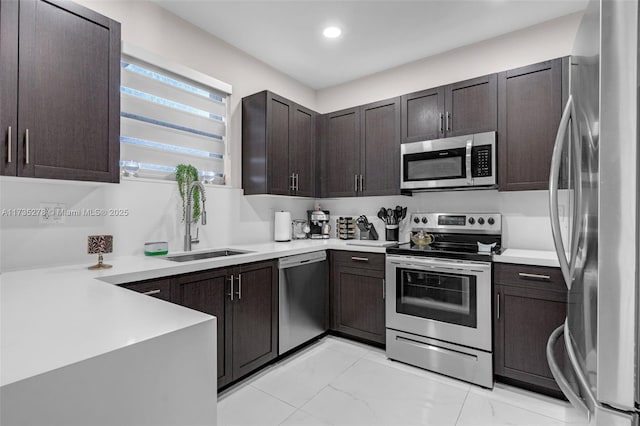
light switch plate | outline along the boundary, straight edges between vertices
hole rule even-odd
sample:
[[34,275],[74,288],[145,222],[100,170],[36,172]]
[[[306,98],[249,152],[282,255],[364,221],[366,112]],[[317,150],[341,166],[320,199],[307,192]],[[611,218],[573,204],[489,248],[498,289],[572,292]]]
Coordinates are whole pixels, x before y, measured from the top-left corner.
[[65,224],[65,213],[66,205],[63,203],[44,203],[44,202],[40,204],[41,213],[39,216],[40,220],[40,224],[52,225],[53,224]]

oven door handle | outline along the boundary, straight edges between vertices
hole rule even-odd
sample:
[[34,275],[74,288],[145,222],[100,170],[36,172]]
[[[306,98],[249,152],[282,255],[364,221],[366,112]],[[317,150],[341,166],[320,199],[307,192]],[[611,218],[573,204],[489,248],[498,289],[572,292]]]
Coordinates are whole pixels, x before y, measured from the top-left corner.
[[410,263],[391,260],[387,262],[392,266],[416,269],[435,269],[458,270],[464,270],[474,272],[485,272],[490,271],[490,264],[484,265],[464,263],[446,263],[442,262],[434,263],[420,263],[422,262]]

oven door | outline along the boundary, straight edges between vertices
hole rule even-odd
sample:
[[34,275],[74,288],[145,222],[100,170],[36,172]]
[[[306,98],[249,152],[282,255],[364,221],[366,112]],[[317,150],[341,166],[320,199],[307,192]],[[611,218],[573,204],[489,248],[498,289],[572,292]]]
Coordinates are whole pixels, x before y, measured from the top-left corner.
[[387,255],[386,274],[386,327],[393,329],[483,350],[491,351],[491,264],[486,262],[477,262],[405,256]]

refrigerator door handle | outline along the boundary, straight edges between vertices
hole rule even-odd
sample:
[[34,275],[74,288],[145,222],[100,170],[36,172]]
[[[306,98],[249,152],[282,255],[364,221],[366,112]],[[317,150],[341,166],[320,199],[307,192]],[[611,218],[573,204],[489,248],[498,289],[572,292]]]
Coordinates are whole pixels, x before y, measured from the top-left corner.
[[[586,405],[579,395],[575,393],[568,381],[562,372],[555,359],[554,352],[554,348],[557,341],[565,331],[565,323],[554,330],[548,340],[546,348],[546,357],[552,374],[558,385],[563,393],[574,407],[589,419],[591,413]],[[573,360],[571,363],[573,368]]]
[[551,164],[549,180],[549,200],[551,224],[553,240],[560,266],[567,288],[571,289],[571,273],[570,268],[562,238],[559,216],[558,201],[558,181],[561,163],[561,157],[565,142],[565,138],[568,128],[573,109],[573,98],[570,94],[568,100],[563,112],[556,137],[554,147]]

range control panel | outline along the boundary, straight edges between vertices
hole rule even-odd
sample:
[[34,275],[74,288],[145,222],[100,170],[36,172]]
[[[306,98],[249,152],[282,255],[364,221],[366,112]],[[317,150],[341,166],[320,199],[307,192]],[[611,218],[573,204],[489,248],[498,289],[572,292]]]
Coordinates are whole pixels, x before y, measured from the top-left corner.
[[497,213],[412,213],[410,221],[414,230],[424,229],[436,232],[486,233],[496,234],[501,232],[501,214]]

